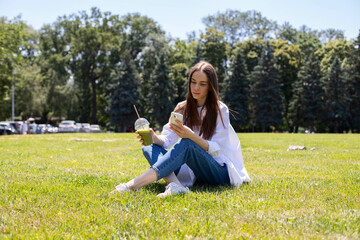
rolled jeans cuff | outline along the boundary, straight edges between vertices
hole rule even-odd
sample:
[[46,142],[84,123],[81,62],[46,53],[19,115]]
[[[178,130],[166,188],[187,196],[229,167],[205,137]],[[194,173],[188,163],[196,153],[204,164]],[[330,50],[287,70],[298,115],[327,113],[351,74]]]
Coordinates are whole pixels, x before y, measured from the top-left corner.
[[152,166],[149,168],[151,168],[156,172],[157,176],[157,181],[161,179],[162,178],[164,178],[160,176],[160,171],[156,166]]

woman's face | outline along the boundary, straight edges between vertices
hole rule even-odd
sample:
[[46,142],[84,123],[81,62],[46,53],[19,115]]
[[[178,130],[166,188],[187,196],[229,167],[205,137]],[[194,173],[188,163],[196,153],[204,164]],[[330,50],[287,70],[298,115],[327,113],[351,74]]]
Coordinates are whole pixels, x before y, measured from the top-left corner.
[[203,106],[205,103],[209,90],[209,81],[207,75],[202,71],[197,71],[195,72],[194,72],[191,79],[190,88],[193,98],[197,100],[198,106]]

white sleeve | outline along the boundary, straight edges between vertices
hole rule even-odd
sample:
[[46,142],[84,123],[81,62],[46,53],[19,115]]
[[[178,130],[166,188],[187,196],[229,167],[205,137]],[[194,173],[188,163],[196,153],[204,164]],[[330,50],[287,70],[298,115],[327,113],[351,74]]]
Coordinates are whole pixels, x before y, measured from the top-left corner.
[[213,157],[220,155],[221,150],[220,146],[222,142],[226,142],[226,141],[228,137],[228,133],[230,125],[229,118],[229,113],[228,108],[225,107],[221,109],[221,112],[223,120],[224,121],[221,121],[221,117],[219,116],[218,115],[215,132],[211,139],[207,141],[209,145],[208,151],[207,152]]
[[178,136],[175,132],[170,129],[170,125],[168,122],[167,124],[163,126],[163,129],[161,133],[161,136],[164,141],[163,148],[168,149],[174,144],[178,141],[179,137]]

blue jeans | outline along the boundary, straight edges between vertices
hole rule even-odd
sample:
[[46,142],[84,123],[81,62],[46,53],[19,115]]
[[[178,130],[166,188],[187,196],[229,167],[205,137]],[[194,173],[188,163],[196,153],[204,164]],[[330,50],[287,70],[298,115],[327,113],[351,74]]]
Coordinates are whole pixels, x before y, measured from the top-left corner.
[[161,147],[155,144],[142,147],[143,153],[152,168],[156,171],[158,180],[174,172],[176,173],[185,162],[195,174],[197,182],[215,185],[222,184],[230,184],[230,181],[226,165],[222,166],[218,164],[215,159],[190,139],[182,139],[177,143],[168,151]]

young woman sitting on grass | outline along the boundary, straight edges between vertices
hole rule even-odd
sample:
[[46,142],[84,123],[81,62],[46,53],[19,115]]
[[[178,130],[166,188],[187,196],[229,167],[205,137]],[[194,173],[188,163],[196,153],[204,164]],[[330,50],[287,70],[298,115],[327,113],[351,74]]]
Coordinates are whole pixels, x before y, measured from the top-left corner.
[[[163,128],[161,135],[157,135],[151,130],[153,144],[148,146],[143,146],[142,150],[151,167],[148,171],[128,182],[118,185],[112,193],[120,193],[133,191],[163,178],[168,184],[164,193],[159,194],[161,197],[169,195],[189,192],[188,186],[196,182],[214,185],[227,184],[240,185],[244,182],[251,181],[244,166],[240,142],[229,121],[229,111],[226,105],[219,100],[217,75],[213,66],[209,63],[202,61],[192,67],[189,75],[187,96],[186,101],[180,102],[173,111],[183,114],[183,122],[176,120],[177,124],[167,123]],[[137,137],[143,142],[140,135]]]

